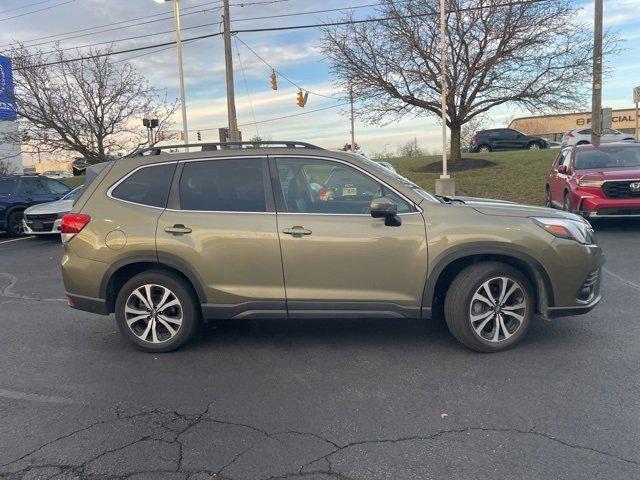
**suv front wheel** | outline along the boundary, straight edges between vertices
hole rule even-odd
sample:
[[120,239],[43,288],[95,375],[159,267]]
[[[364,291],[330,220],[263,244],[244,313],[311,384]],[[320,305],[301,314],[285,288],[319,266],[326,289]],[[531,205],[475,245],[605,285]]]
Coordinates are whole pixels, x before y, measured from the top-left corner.
[[511,348],[523,338],[530,324],[533,313],[534,304],[532,291],[529,283],[525,276],[512,266],[496,262],[483,262],[468,267],[458,274],[449,287],[445,301],[445,319],[452,334],[467,347],[480,352],[495,352]]
[[200,323],[201,313],[194,294],[179,276],[166,271],[150,271],[136,275],[124,284],[118,294],[115,307],[116,321],[123,335],[129,339],[139,349],[149,352],[168,352],[178,348],[189,340],[196,332]]

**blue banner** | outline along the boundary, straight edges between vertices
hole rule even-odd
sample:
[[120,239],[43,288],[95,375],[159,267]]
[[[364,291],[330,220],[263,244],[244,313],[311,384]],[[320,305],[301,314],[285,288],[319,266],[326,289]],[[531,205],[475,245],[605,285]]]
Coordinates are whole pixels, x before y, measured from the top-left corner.
[[16,120],[16,106],[13,99],[14,93],[13,76],[11,60],[8,57],[0,56],[0,121],[5,120],[12,121]]

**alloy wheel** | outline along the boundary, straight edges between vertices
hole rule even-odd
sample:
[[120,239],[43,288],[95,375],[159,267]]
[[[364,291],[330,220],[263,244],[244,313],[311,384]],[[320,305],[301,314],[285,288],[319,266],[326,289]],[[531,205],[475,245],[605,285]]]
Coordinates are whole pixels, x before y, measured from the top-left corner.
[[537,143],[533,143],[529,145],[528,149],[531,150],[539,150],[540,148],[540,147]]
[[183,308],[177,296],[170,290],[164,286],[153,284],[145,284],[135,289],[129,296],[125,305],[125,320],[128,327],[137,337],[146,342],[153,343],[163,343],[175,337],[181,327],[183,318]]
[[527,314],[527,304],[523,287],[511,277],[494,277],[482,283],[473,296],[469,308],[469,316],[472,329],[483,340],[495,343],[505,341],[515,334],[523,325]]
[[25,235],[25,231],[24,227],[23,222],[24,215],[13,215],[11,219],[11,223],[9,227],[12,235],[17,236]]

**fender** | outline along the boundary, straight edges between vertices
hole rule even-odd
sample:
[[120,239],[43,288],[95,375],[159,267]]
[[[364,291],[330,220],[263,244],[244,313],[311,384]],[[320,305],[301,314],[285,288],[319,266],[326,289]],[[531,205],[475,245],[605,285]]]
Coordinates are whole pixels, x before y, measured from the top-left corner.
[[[548,307],[554,305],[553,291],[549,277],[546,271],[540,262],[524,250],[507,244],[496,242],[480,242],[470,245],[462,245],[450,248],[444,252],[434,260],[434,266],[431,270],[430,274],[425,285],[422,302],[423,310],[427,311],[431,310],[436,284],[442,272],[453,262],[462,258],[477,255],[500,256],[511,257],[523,262],[529,267],[536,278],[536,283],[541,283],[541,285],[532,285],[538,290],[542,287],[545,292],[539,292],[539,297],[544,294],[544,301]],[[538,297],[539,305],[541,299]]]
[[159,257],[154,250],[133,256],[128,257],[117,262],[110,266],[103,276],[100,287],[100,298],[107,299],[108,289],[109,284],[115,272],[124,267],[138,263],[153,263],[159,266],[165,266],[173,269],[186,276],[194,288],[200,303],[206,303],[206,297],[199,278],[188,265],[179,259],[170,255],[163,254]]

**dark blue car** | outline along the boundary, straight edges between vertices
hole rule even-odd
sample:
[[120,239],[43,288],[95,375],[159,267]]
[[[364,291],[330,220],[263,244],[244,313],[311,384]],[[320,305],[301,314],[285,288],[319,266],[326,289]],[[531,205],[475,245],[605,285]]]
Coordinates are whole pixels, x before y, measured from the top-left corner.
[[33,205],[59,200],[63,196],[71,190],[66,184],[49,178],[37,175],[13,175],[0,178],[0,231],[6,231],[9,236],[17,236],[23,234],[23,213],[25,209]]

